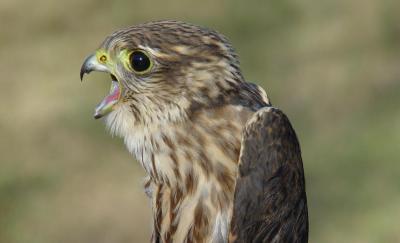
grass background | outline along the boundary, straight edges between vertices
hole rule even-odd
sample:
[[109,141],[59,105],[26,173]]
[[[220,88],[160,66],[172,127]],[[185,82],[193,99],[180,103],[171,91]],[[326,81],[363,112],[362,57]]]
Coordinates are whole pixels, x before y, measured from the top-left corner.
[[107,135],[102,122],[92,119],[93,108],[109,88],[108,76],[92,74],[85,83],[80,84],[78,73],[83,59],[99,45],[105,36],[118,28],[150,20],[175,19],[187,21],[217,29],[229,38],[239,53],[245,78],[263,86],[276,106],[282,108],[291,119],[301,141],[306,174],[310,217],[310,242],[400,242],[400,155],[400,2],[393,0],[302,0],[224,1],[218,0],[188,1],[77,0],[59,1],[44,0],[30,1],[1,0],[0,5],[0,116],[0,243],[97,242],[148,242],[150,231],[150,208],[142,189],[143,170],[128,153],[119,139]]

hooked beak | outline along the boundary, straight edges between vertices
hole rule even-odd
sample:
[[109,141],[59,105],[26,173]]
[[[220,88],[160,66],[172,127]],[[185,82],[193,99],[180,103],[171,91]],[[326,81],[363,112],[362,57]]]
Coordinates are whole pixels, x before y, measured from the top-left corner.
[[81,82],[85,74],[88,74],[93,71],[106,72],[110,74],[111,78],[111,86],[109,94],[97,105],[95,109],[94,118],[97,119],[102,117],[111,112],[115,107],[115,106],[119,101],[121,97],[122,91],[122,87],[120,83],[117,79],[115,75],[113,75],[108,66],[99,62],[97,57],[94,53],[86,58],[81,68],[80,72],[80,76]]
[[107,66],[98,62],[97,58],[95,54],[91,54],[93,55],[88,56],[85,60],[81,67],[80,73],[80,77],[81,81],[82,81],[85,74],[88,74],[93,71],[106,72],[110,73],[110,72]]

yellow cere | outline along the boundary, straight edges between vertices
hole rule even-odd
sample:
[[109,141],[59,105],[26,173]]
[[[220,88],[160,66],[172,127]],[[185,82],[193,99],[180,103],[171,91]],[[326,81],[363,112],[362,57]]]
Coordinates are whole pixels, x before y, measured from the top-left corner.
[[108,60],[109,59],[107,53],[103,50],[98,50],[96,53],[97,58],[100,63],[105,64]]

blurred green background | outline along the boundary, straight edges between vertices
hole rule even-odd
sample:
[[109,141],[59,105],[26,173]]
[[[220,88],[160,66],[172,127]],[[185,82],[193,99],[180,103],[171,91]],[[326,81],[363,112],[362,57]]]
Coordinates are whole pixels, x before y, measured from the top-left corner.
[[120,139],[111,137],[105,130],[103,122],[92,119],[93,108],[107,92],[109,85],[108,77],[97,73],[88,77],[86,82],[80,84],[78,72],[84,57],[95,49],[106,35],[119,28],[151,20],[174,19],[187,21],[217,29],[231,40],[240,56],[243,72],[247,80],[257,82],[266,89],[274,105],[283,109],[291,119],[301,141],[306,175],[310,217],[310,242],[400,242],[400,108],[400,0],[305,0],[221,1],[217,0],[187,1],[78,0],[58,1],[45,0],[29,1],[0,0],[0,70],[1,74],[0,105],[0,243],[100,242],[148,242],[150,235],[150,208],[142,188],[143,169],[129,155]]

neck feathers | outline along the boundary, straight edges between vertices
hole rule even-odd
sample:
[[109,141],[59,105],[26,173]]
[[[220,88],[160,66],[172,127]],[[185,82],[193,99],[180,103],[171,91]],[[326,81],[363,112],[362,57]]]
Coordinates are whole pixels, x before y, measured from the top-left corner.
[[237,163],[239,155],[242,124],[246,121],[251,111],[233,106],[225,106],[211,109],[198,111],[183,122],[163,124],[157,127],[135,126],[128,119],[134,119],[131,113],[127,113],[128,109],[120,109],[110,114],[106,121],[111,131],[123,136],[127,148],[142,165],[150,178],[145,189],[151,197],[154,216],[154,238],[158,238],[167,242],[171,239],[181,242],[188,238],[198,242],[224,241],[228,231],[232,206],[235,180],[237,171]]

